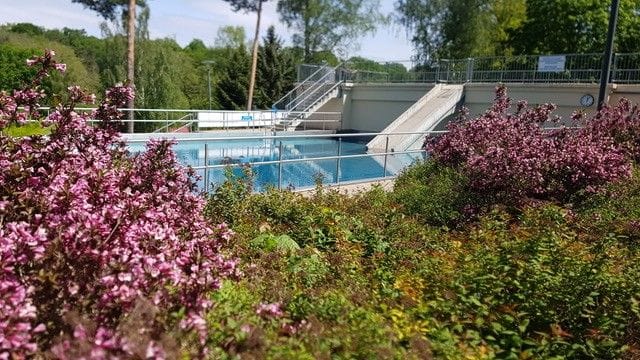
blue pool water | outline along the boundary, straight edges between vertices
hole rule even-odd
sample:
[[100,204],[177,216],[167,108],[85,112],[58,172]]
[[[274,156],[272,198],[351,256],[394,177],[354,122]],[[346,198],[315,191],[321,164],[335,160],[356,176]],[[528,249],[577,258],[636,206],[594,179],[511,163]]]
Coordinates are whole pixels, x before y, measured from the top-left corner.
[[[233,172],[238,175],[242,174],[241,164],[251,164],[254,174],[254,187],[258,192],[268,186],[278,187],[278,178],[282,188],[304,188],[313,187],[317,178],[321,178],[325,184],[373,179],[396,175],[401,169],[422,158],[421,153],[388,155],[386,173],[384,169],[384,155],[371,154],[364,157],[352,158],[341,158],[339,164],[336,159],[282,163],[282,170],[279,169],[279,164],[259,164],[260,162],[277,161],[280,156],[280,148],[282,148],[282,160],[305,159],[338,155],[338,147],[341,155],[367,154],[366,139],[343,138],[341,142],[335,138],[296,138],[294,139],[264,139],[197,141],[179,141],[173,148],[180,162],[186,165],[201,166],[205,165],[205,142],[207,146],[207,161],[208,165],[233,164]],[[224,168],[208,169],[208,179],[210,184],[220,184],[224,179]],[[133,153],[144,149],[144,143],[129,143]],[[204,190],[204,170],[198,170],[200,177],[198,185]]]

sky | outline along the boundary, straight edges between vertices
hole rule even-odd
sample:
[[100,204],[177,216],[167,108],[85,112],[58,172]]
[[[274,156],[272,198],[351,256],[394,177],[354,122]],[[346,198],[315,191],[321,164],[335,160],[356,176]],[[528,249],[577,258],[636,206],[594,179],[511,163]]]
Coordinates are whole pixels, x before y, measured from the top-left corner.
[[[213,45],[218,28],[226,25],[244,26],[248,39],[252,39],[255,27],[255,14],[234,13],[227,2],[220,0],[148,0],[151,14],[149,24],[150,38],[174,38],[182,47],[195,38],[201,39],[208,45]],[[100,37],[99,24],[104,20],[94,12],[68,0],[0,0],[0,24],[26,22],[32,23],[49,29],[66,27],[85,30],[88,34]],[[412,54],[412,48],[405,29],[396,24],[380,27],[375,34],[363,37],[360,41],[360,49],[351,51],[348,56],[361,56],[378,61],[408,61]],[[277,34],[290,44],[291,34],[279,20],[276,10],[276,1],[268,1],[263,10],[261,32],[263,36],[268,26],[275,25]],[[394,0],[381,0],[381,13],[390,14],[393,10]]]

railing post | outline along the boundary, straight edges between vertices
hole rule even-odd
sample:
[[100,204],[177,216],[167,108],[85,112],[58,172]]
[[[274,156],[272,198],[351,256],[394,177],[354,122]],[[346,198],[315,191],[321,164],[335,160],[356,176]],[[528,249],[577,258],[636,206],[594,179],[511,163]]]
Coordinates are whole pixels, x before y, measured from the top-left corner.
[[466,82],[472,82],[473,76],[473,65],[474,59],[472,58],[467,58],[466,80]]
[[340,137],[338,141],[337,159],[336,164],[336,178],[335,182],[338,186],[340,182],[340,168],[341,160],[340,155],[341,157],[342,138]]
[[204,148],[204,172],[205,172],[203,177],[204,181],[205,194],[208,194],[208,189],[209,183],[208,178],[209,180],[208,171],[208,145],[205,141]]
[[389,143],[389,136],[387,133],[386,137],[385,152],[384,157],[383,174],[383,178],[387,177],[386,176],[388,151]]
[[282,161],[283,145],[281,140],[279,143],[278,163],[278,182],[277,186],[278,190],[281,190],[282,186]]
[[166,111],[166,132],[169,132],[169,111]]
[[613,59],[612,64],[612,70],[610,82],[614,83],[619,80],[617,76],[617,67],[618,55],[617,53],[613,53],[612,55]]

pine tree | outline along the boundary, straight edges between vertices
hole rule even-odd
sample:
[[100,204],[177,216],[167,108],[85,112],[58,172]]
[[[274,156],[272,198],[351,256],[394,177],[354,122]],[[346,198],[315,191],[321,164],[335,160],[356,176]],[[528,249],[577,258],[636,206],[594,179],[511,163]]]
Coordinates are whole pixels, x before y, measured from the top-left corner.
[[229,60],[224,68],[216,89],[216,97],[217,101],[224,110],[239,110],[246,109],[247,99],[247,93],[249,69],[249,63],[250,59],[243,45],[241,47],[233,51]]
[[263,39],[263,45],[260,50],[258,61],[257,76],[257,90],[256,103],[259,108],[263,109],[267,109],[290,90],[291,90],[295,81],[295,68],[292,57],[288,53],[283,50],[281,40],[276,36],[274,26],[268,27],[267,36]]

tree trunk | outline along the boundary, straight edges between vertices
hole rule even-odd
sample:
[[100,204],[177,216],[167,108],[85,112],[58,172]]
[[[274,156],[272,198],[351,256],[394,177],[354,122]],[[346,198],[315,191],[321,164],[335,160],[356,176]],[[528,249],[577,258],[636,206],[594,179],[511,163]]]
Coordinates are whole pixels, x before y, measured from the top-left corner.
[[[128,13],[128,37],[127,60],[127,76],[130,87],[135,88],[134,82],[135,72],[135,40],[136,0],[129,0]],[[134,119],[134,101],[132,98],[127,105],[129,109],[129,120],[127,128],[129,133],[134,133],[134,124],[132,120]]]
[[263,0],[258,0],[257,20],[253,45],[252,64],[249,85],[247,104],[247,111],[252,111],[252,102],[255,83],[258,53],[258,49],[259,33],[261,17],[262,6]]

